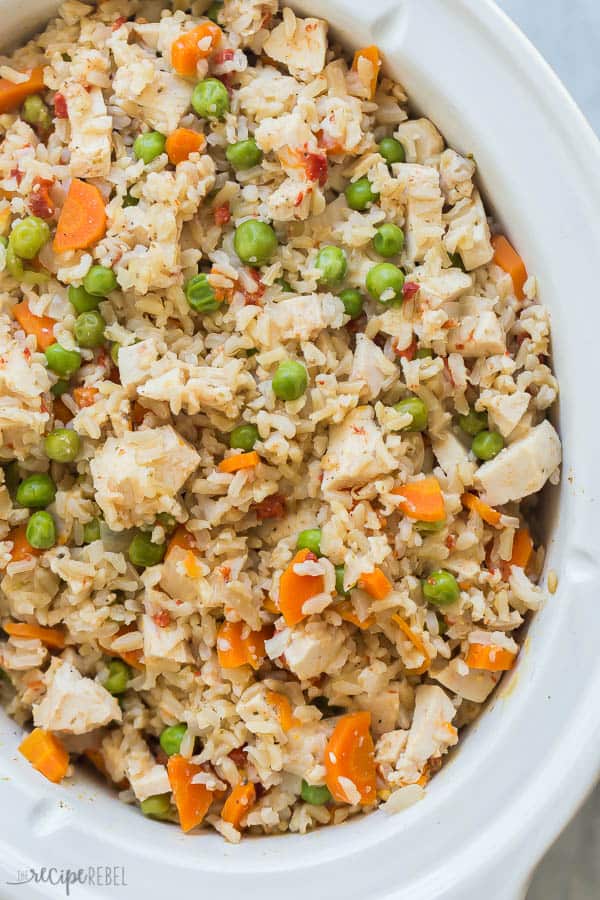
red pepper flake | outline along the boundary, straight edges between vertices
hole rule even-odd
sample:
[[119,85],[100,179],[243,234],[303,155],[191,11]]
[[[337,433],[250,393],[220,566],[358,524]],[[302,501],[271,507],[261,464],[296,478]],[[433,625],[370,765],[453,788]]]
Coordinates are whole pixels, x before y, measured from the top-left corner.
[[152,618],[155,624],[159,627],[163,628],[168,626],[171,622],[171,616],[168,610],[161,610],[153,615]]
[[29,197],[29,204],[32,214],[43,219],[51,219],[55,211],[55,206],[49,194],[49,190],[54,184],[53,180],[45,179],[38,176],[34,179]]
[[233,49],[229,48],[225,48],[217,51],[213,56],[213,60],[215,65],[219,65],[225,62],[233,61],[235,54]]
[[446,546],[449,550],[455,549],[454,548],[456,544],[456,539],[454,535],[450,534],[446,538],[445,542]]
[[282,494],[276,493],[267,497],[253,506],[259,520],[272,519],[279,519],[284,517],[286,513],[286,502],[285,498]]
[[326,155],[316,153],[309,151],[305,151],[305,169],[308,180],[317,181],[322,188],[326,184],[328,176],[328,164]]
[[123,16],[119,16],[113,23],[114,24],[110,27],[113,32],[119,29],[122,25],[126,23],[127,19]]
[[228,203],[225,203],[216,207],[214,210],[214,218],[216,226],[222,227],[230,222],[231,216],[230,208]]
[[[31,356],[31,351],[29,347],[25,347],[23,351],[23,355],[27,361],[28,360],[29,360]],[[0,361],[3,366],[6,362],[6,361],[3,357]]]
[[415,357],[416,352],[417,348],[417,339],[413,337],[413,339],[409,346],[401,350],[394,346],[394,352],[397,357],[406,359],[411,362]]
[[54,105],[55,115],[57,118],[64,119],[68,118],[68,111],[66,99],[62,93],[56,93],[54,99]]
[[228,566],[223,565],[219,569],[219,570],[224,580],[227,582],[230,580],[231,576],[231,568]]
[[410,281],[406,281],[403,286],[403,295],[404,299],[410,299],[414,297],[418,292],[420,288],[419,284]]
[[228,755],[229,757],[234,763],[238,768],[244,767],[247,763],[247,756],[243,747],[239,747],[232,750]]
[[296,208],[300,206],[303,200],[305,195],[303,191],[300,191],[298,194],[294,203],[294,207]]
[[259,301],[263,296],[265,292],[265,287],[261,280],[260,272],[253,268],[246,268],[246,273],[252,278],[256,285],[256,289],[254,291],[250,291],[243,288],[240,289],[244,296],[245,305],[260,305]]
[[16,179],[17,185],[20,185],[23,178],[24,173],[20,170],[17,168],[15,168],[11,170],[10,175]]

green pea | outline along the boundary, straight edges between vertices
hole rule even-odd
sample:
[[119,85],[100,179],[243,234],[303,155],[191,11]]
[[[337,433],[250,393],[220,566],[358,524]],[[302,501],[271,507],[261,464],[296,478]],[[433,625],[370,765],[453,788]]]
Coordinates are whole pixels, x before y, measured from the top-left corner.
[[414,357],[420,359],[429,358],[433,358],[433,351],[429,348],[418,348]]
[[276,371],[272,381],[272,385],[273,391],[278,399],[285,401],[291,401],[296,400],[304,394],[307,388],[308,382],[308,377],[306,369],[301,363],[293,360],[287,360],[280,363]]
[[432,572],[426,579],[422,579],[422,588],[425,598],[430,602],[439,606],[445,606],[450,605],[457,601],[460,594],[460,590],[455,577],[451,573],[443,569]]
[[171,794],[163,794],[148,797],[140,803],[141,812],[147,817],[160,820],[170,819],[171,815]]
[[69,391],[70,385],[69,381],[61,379],[51,386],[50,390],[54,397],[58,398]]
[[296,293],[290,284],[285,278],[281,277],[276,279],[275,280],[275,284],[279,285],[284,292],[291,293]]
[[215,0],[208,8],[205,13],[206,17],[218,25],[218,17],[221,10],[223,6],[223,2],[220,0]]
[[317,528],[303,530],[298,534],[296,546],[298,550],[303,549],[307,549],[317,556],[321,556],[320,544],[321,540],[321,529]]
[[46,284],[51,279],[47,272],[40,272],[32,270],[23,270],[22,275],[22,282],[27,285],[33,286],[37,285],[41,286]]
[[162,749],[169,756],[179,754],[182,741],[187,731],[187,726],[183,723],[179,723],[173,726],[166,727],[161,733],[159,741]]
[[502,437],[499,433],[485,430],[478,433],[472,440],[471,448],[476,457],[483,461],[487,461],[492,459],[498,455],[504,446],[504,441]]
[[83,286],[75,287],[72,284],[68,289],[68,299],[78,314],[94,310],[98,307],[100,300],[99,296],[94,296],[88,293]]
[[366,176],[350,183],[345,190],[346,202],[351,209],[359,211],[365,211],[371,204],[379,199],[379,193],[373,192],[371,184]]
[[189,305],[195,312],[203,314],[216,311],[220,307],[221,303],[217,299],[214,290],[208,281],[207,274],[201,273],[187,281],[184,287],[185,294]]
[[394,163],[405,162],[405,151],[403,145],[396,139],[392,137],[387,137],[382,139],[378,146],[379,153],[389,165]]
[[45,473],[37,473],[29,476],[22,481],[19,486],[16,493],[16,502],[21,506],[29,508],[45,508],[54,501],[56,493],[56,487],[51,477]]
[[210,119],[222,119],[230,108],[228,92],[224,84],[216,78],[207,78],[197,84],[192,92],[191,103],[194,110],[199,117]]
[[135,155],[137,159],[141,159],[147,165],[165,151],[166,137],[160,133],[155,131],[151,131],[138,135],[134,142],[133,149]]
[[6,271],[16,280],[21,282],[24,278],[24,269],[22,261],[16,254],[9,242],[5,253]]
[[32,260],[39,252],[50,237],[50,230],[48,224],[41,218],[34,216],[28,216],[13,227],[9,237],[9,245],[17,256],[22,259]]
[[343,291],[339,294],[339,299],[343,302],[345,313],[353,320],[357,318],[362,314],[364,302],[364,299],[361,293],[356,289],[349,288]]
[[91,349],[96,348],[102,345],[104,341],[104,331],[106,326],[106,322],[100,313],[96,310],[91,310],[79,315],[74,324],[74,335],[79,346]]
[[267,223],[254,219],[250,219],[237,226],[234,237],[234,250],[242,262],[259,266],[268,263],[276,251],[278,244],[277,237],[272,227]]
[[113,271],[109,268],[99,265],[94,265],[89,270],[84,278],[83,285],[86,291],[94,296],[101,297],[105,297],[113,291],[117,286],[117,280]]
[[4,482],[11,497],[14,497],[21,481],[19,467],[17,461],[14,460],[4,466]]
[[128,555],[132,564],[139,567],[149,567],[161,563],[165,553],[166,548],[166,544],[156,544],[151,541],[150,534],[140,531],[134,535],[128,549]]
[[44,351],[48,367],[54,372],[59,375],[69,377],[75,373],[81,365],[81,356],[79,352],[74,350],[69,350],[63,347],[59,343],[54,343]]
[[312,805],[324,805],[332,801],[333,798],[326,785],[320,786],[310,785],[302,778],[301,789],[301,796],[304,801]]
[[467,434],[473,437],[488,428],[488,416],[486,411],[478,412],[474,410],[470,410],[468,414],[464,415],[459,415],[458,420],[460,428]]
[[428,412],[427,407],[421,399],[415,396],[412,396],[394,404],[394,409],[398,412],[404,414],[410,414],[412,417],[412,423],[401,430],[409,432],[420,432],[426,430],[428,421]]
[[139,198],[135,197],[128,191],[123,198],[122,204],[123,208],[136,207],[139,203]]
[[50,129],[51,123],[51,117],[48,108],[40,96],[36,94],[26,98],[21,109],[21,118],[29,124],[39,127],[44,130]]
[[58,428],[46,436],[44,445],[46,454],[49,458],[57,462],[64,463],[73,461],[76,457],[79,451],[80,445],[80,439],[78,433],[70,429],[62,428]]
[[225,156],[233,168],[237,171],[245,171],[250,169],[262,162],[263,154],[253,137],[230,145],[228,145]]
[[446,520],[434,522],[415,521],[413,526],[420,534],[436,533],[442,531],[446,525]]
[[335,588],[337,593],[342,596],[349,596],[350,591],[344,589],[344,585],[345,569],[344,565],[336,565],[335,568]]
[[95,518],[83,525],[83,540],[85,544],[93,543],[101,538],[100,522],[98,518]]
[[403,299],[403,289],[405,277],[401,269],[390,263],[379,263],[371,268],[367,274],[366,281],[366,286],[369,293],[374,299],[391,306],[401,306]]
[[325,285],[335,285],[343,281],[347,271],[347,260],[344,251],[339,247],[332,245],[326,245],[320,249],[317,255],[315,266],[321,273],[319,283]]
[[398,255],[402,251],[404,244],[404,233],[401,228],[392,223],[383,223],[377,230],[373,240],[373,247],[377,253],[385,258],[389,258]]
[[116,696],[124,693],[127,688],[131,675],[131,669],[123,660],[115,659],[110,661],[108,668],[108,675],[103,685],[107,691]]
[[26,540],[33,548],[43,550],[51,548],[56,542],[56,527],[53,517],[46,511],[39,510],[31,515],[27,524],[26,531]]
[[259,439],[259,433],[257,427],[253,424],[243,424],[233,429],[229,436],[229,442],[230,448],[248,451],[252,450],[255,444]]

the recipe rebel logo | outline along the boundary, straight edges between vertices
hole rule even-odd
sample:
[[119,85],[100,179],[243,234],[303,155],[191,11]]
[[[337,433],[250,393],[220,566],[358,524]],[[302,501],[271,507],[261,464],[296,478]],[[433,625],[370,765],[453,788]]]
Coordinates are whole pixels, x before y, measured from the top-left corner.
[[61,890],[68,897],[75,893],[74,889],[78,886],[105,888],[118,888],[127,887],[125,868],[121,866],[108,866],[98,865],[94,866],[75,868],[42,867],[17,870],[15,880],[5,881],[7,885],[13,886],[41,884],[49,885]]

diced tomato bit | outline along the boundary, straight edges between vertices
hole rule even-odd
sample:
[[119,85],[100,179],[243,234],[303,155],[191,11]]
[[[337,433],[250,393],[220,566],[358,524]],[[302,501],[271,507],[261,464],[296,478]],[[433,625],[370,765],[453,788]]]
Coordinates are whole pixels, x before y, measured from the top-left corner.
[[113,23],[110,30],[114,31],[118,30],[122,25],[126,23],[127,19],[123,16],[119,16]]
[[226,203],[218,206],[214,209],[214,216],[215,224],[220,227],[224,226],[229,222],[231,218],[231,214],[229,205],[230,204]]
[[419,284],[409,281],[405,281],[402,291],[404,299],[410,299],[415,296],[418,292],[420,288]]
[[99,394],[98,388],[93,387],[76,387],[72,392],[74,400],[80,408],[85,408],[94,405]]
[[57,118],[64,119],[68,118],[68,111],[66,99],[63,94],[59,92],[55,94],[54,101],[54,105],[55,115]]
[[233,49],[229,48],[225,48],[216,52],[213,56],[213,60],[215,65],[219,65],[225,62],[233,60],[235,54]]
[[267,497],[255,505],[254,509],[259,520],[272,519],[279,519],[284,517],[286,512],[286,501],[283,495],[276,493]]
[[326,155],[305,151],[305,169],[308,180],[317,181],[322,188],[326,184],[328,176],[328,164]]
[[417,348],[417,339],[414,337],[409,346],[401,350],[396,347],[394,348],[394,352],[397,357],[406,359],[411,362],[415,357],[416,352]]
[[168,626],[171,622],[171,616],[168,610],[163,609],[153,615],[152,618],[154,622],[157,626],[162,628]]
[[48,192],[54,183],[52,180],[42,178],[38,176],[34,179],[31,192],[29,196],[29,204],[32,214],[43,219],[51,219],[55,211],[55,206]]

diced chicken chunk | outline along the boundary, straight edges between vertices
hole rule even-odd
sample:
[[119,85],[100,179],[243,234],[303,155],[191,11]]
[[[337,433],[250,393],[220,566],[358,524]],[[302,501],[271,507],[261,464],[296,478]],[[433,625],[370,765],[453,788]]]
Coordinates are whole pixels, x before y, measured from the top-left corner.
[[363,137],[362,124],[362,109],[360,101],[355,97],[350,96],[338,97],[327,94],[318,98],[315,104],[320,121],[320,142],[322,146],[330,149],[334,152],[341,152],[350,153],[356,150]]
[[42,395],[50,389],[50,383],[46,368],[41,363],[32,361],[29,351],[22,342],[13,338],[10,333],[11,323],[7,316],[0,316],[0,358],[4,361],[0,368],[0,459],[24,459],[40,443],[48,422],[49,417],[42,404]]
[[137,800],[141,802],[149,797],[172,792],[166,767],[157,763],[144,742],[136,735],[130,735],[131,746],[126,746],[127,752],[124,768],[124,773],[128,780]]
[[83,677],[75,667],[66,661],[55,659],[46,673],[44,679],[47,689],[44,698],[32,707],[34,724],[52,731],[63,731],[73,734],[83,734],[108,724],[111,720],[121,721],[122,713],[117,700],[102,686],[90,678]]
[[426,117],[413,120],[408,120],[400,124],[395,132],[395,136],[402,144],[404,148],[407,162],[428,165],[434,164],[444,149],[444,142],[441,135],[433,123]]
[[313,18],[298,19],[291,10],[287,8],[283,10],[283,22],[273,29],[263,47],[264,51],[270,58],[287,66],[291,75],[300,80],[309,81],[323,70],[325,64],[327,45],[327,24],[324,20]]
[[475,190],[470,199],[466,199],[457,203],[452,210],[445,214],[444,219],[447,225],[447,230],[444,240],[445,247],[449,253],[459,253],[465,268],[470,271],[490,262],[494,255],[485,210],[479,193]]
[[415,783],[422,774],[426,764],[432,758],[438,758],[445,754],[449,748],[459,742],[456,728],[451,724],[456,712],[455,708],[445,692],[439,687],[431,685],[422,685],[417,688],[415,698],[415,707],[412,723],[409,731],[405,750],[398,761],[397,770],[404,783]]
[[487,357],[491,355],[503,353],[505,349],[505,340],[502,326],[498,318],[492,310],[482,310],[478,313],[473,315],[466,315],[460,318],[459,324],[450,330],[448,336],[448,348],[450,352],[455,352],[467,358]]
[[422,261],[429,250],[439,244],[443,234],[442,216],[443,200],[439,183],[439,174],[435,168],[411,163],[402,163],[392,166],[399,181],[405,184],[406,202],[406,254],[411,261]]
[[429,307],[436,308],[443,303],[455,300],[471,288],[473,284],[473,277],[457,268],[450,268],[441,271],[438,275],[431,275],[418,269],[410,278],[420,286],[419,302],[426,303]]
[[170,425],[154,429],[144,429],[125,434],[118,438],[110,436],[90,464],[96,495],[96,501],[102,510],[108,526],[116,532],[133,526],[153,523],[160,511],[177,515],[181,507],[174,497],[200,462],[198,454]]
[[359,407],[348,414],[340,425],[334,426],[330,431],[328,451],[322,461],[323,478],[322,485],[324,490],[341,490],[364,484],[380,475],[386,474],[397,468],[397,462],[387,449],[385,445],[382,432],[374,420],[373,410],[369,407]]
[[549,421],[545,420],[534,428],[525,436],[506,447],[493,459],[480,466],[475,475],[475,485],[482,493],[482,499],[487,503],[494,506],[517,500],[538,492],[561,463],[561,447],[559,438],[554,428]]
[[430,672],[431,677],[440,683],[450,691],[467,700],[478,703],[484,702],[500,680],[501,673],[490,672],[481,670],[471,670],[466,674],[462,674],[458,671],[454,660],[440,670]]
[[112,117],[108,115],[102,91],[99,87],[87,87],[77,82],[69,82],[62,91],[67,102],[68,115],[71,131],[69,145],[70,152],[69,169],[72,176],[82,178],[103,178],[109,175],[111,160]]
[[330,718],[316,723],[310,723],[291,728],[287,733],[287,742],[283,750],[283,767],[285,771],[305,779],[311,784],[324,784],[326,772],[323,762],[327,743],[335,725],[335,720]]
[[154,340],[147,339],[137,343],[121,347],[118,353],[118,365],[121,384],[128,394],[135,393],[135,388],[144,382],[149,375],[151,367],[158,357],[158,351]]
[[481,393],[480,402],[488,411],[490,415],[490,422],[504,437],[508,437],[514,430],[521,420],[528,408],[531,397],[527,392],[517,390],[511,394],[503,394],[496,391],[488,390]]
[[372,400],[378,397],[381,392],[388,389],[400,375],[398,369],[393,361],[389,360],[375,343],[363,334],[356,334],[356,345],[350,377],[351,381],[362,381],[364,385],[361,391],[361,399]]
[[475,465],[469,457],[468,451],[459,439],[451,431],[447,430],[440,434],[431,434],[432,448],[439,464],[449,479],[452,489],[459,489],[472,483],[475,469]]
[[193,661],[187,643],[187,636],[185,628],[177,622],[173,622],[165,626],[158,625],[150,615],[144,615],[142,621],[142,629],[144,645],[144,658],[147,663],[167,660],[181,664]]
[[270,347],[280,342],[313,340],[326,328],[340,328],[344,321],[344,309],[342,301],[330,294],[313,294],[305,296],[290,297],[272,306],[262,309],[254,323],[249,323],[248,332],[258,347]]
[[343,628],[331,626],[321,621],[309,621],[300,623],[289,631],[285,654],[287,668],[303,680],[317,677],[322,674],[333,674],[340,671],[350,654],[346,644],[346,635]]
[[138,390],[139,396],[147,399],[168,402],[174,414],[179,414],[182,409],[188,414],[193,415],[205,408],[216,410],[232,418],[238,416],[242,392],[253,386],[241,360],[229,360],[223,367],[189,365],[173,360],[164,360],[160,367],[152,371],[152,375]]

